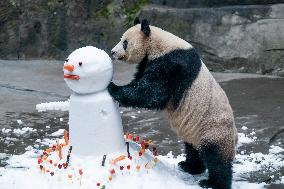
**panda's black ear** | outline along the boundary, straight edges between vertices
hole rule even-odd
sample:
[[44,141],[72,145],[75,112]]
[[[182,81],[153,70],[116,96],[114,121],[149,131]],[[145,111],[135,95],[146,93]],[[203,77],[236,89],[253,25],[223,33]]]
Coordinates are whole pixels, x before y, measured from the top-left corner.
[[148,20],[144,19],[142,21],[141,28],[141,32],[142,30],[147,37],[150,35],[150,28]]
[[140,24],[140,21],[138,17],[137,16],[134,20],[134,25]]

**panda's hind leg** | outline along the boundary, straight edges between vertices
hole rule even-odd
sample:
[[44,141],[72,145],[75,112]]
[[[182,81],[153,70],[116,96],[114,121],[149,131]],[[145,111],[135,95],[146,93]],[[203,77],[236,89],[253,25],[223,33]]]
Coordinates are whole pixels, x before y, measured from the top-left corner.
[[200,186],[204,188],[221,189],[231,189],[232,179],[232,160],[229,160],[231,159],[226,157],[225,158],[226,154],[222,154],[222,150],[220,150],[219,145],[213,143],[208,143],[206,144],[201,146],[200,151],[201,158],[202,158],[208,170],[209,176],[207,180],[202,180],[199,182]]
[[206,169],[201,158],[200,159],[199,153],[191,144],[187,143],[185,143],[185,147],[186,159],[187,160],[179,162],[179,164],[178,164],[181,169],[186,172],[194,175],[195,174],[199,174],[203,173]]

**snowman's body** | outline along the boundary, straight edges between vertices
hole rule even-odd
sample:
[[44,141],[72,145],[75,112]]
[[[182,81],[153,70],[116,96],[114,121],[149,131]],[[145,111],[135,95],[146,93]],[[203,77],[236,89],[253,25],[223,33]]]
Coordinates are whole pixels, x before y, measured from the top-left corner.
[[116,105],[111,97],[107,91],[103,91],[97,93],[84,95],[72,94],[70,98],[69,123],[70,139],[70,143],[73,147],[73,151],[75,154],[86,155],[99,155],[108,154],[116,152],[123,150],[124,145],[123,134],[120,115],[117,109]]
[[89,46],[75,50],[66,60],[64,66],[64,77],[67,84],[74,92],[70,98],[69,123],[69,133],[70,143],[73,147],[73,152],[78,155],[92,155],[99,156],[112,153],[121,152],[125,146],[123,135],[123,130],[121,118],[117,106],[106,89],[112,77],[113,70],[111,60],[105,51]]

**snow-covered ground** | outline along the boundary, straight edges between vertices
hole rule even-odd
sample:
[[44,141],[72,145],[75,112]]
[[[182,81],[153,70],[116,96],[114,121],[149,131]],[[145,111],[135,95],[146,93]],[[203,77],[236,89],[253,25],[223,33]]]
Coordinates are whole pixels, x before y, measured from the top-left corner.
[[[4,153],[0,153],[0,158],[8,164],[4,167],[0,167],[0,185],[2,189],[19,188],[23,189],[38,188],[48,189],[57,188],[63,189],[82,188],[97,188],[102,189],[104,184],[106,188],[122,188],[126,189],[131,188],[137,188],[141,189],[146,188],[161,188],[168,189],[177,188],[181,189],[186,188],[200,188],[197,183],[201,179],[206,178],[207,174],[193,176],[180,171],[177,166],[178,162],[184,159],[184,154],[174,157],[171,152],[164,156],[157,156],[160,161],[156,166],[146,171],[144,170],[137,171],[136,169],[131,170],[117,171],[120,167],[116,167],[117,174],[113,176],[112,181],[108,181],[109,167],[105,167],[97,166],[101,164],[102,158],[90,157],[86,158],[71,156],[71,165],[77,168],[82,166],[83,174],[81,178],[77,173],[77,178],[70,179],[64,170],[55,170],[53,177],[48,173],[43,174],[38,165],[38,158],[42,153],[42,149],[47,146],[51,146],[57,142],[56,138],[34,139],[34,146],[27,147],[25,153],[21,155],[14,155],[10,156]],[[265,187],[265,183],[250,183],[246,180],[247,175],[261,172],[266,173],[272,178],[277,177],[276,183],[284,183],[284,175],[279,175],[279,170],[284,167],[284,157],[283,155],[284,149],[276,145],[271,145],[268,153],[253,153],[242,151],[236,155],[236,159],[233,166],[234,174],[233,189],[241,188],[258,189]],[[243,133],[239,133],[239,148],[243,145],[256,142],[255,132],[248,129],[243,129]],[[24,128],[14,130],[2,129],[2,134],[8,136],[11,131],[23,136],[35,130]],[[49,136],[61,138],[64,130],[60,129]],[[77,169],[73,168],[74,173]],[[97,186],[99,180],[100,185]]]
[[[158,155],[159,162],[154,164],[150,169],[144,168],[147,162],[152,162],[151,158],[139,158],[138,151],[132,151],[132,154],[137,154],[131,161],[127,158],[115,166],[109,162],[119,154],[106,157],[106,163],[104,167],[101,167],[102,157],[78,157],[72,153],[69,167],[65,169],[59,169],[54,165],[55,160],[61,164],[67,159],[59,160],[57,152],[52,153],[48,158],[53,159],[54,162],[49,164],[50,160],[46,160],[44,164],[38,164],[38,157],[43,154],[43,149],[53,146],[63,140],[64,129],[58,129],[49,134],[45,134],[44,138],[33,138],[32,145],[26,147],[26,153],[19,155],[9,155],[4,153],[0,153],[0,157],[1,163],[5,162],[6,166],[0,168],[0,186],[4,189],[13,188],[17,189],[44,188],[50,189],[57,188],[67,189],[78,188],[96,188],[100,189],[109,188],[122,188],[126,189],[131,188],[145,189],[158,188],[171,189],[173,188],[186,189],[190,188],[195,189],[199,188],[198,181],[207,177],[207,173],[193,176],[180,171],[177,165],[180,161],[184,160],[184,154],[176,156],[171,152],[164,156]],[[239,134],[238,149],[238,153],[234,162],[233,167],[234,172],[233,179],[233,189],[240,189],[244,188],[255,189],[260,189],[265,187],[267,179],[270,179],[277,184],[284,183],[284,177],[279,170],[284,168],[284,149],[278,145],[271,145],[267,153],[255,152],[250,151],[243,147],[247,145],[254,144],[259,142],[254,129],[242,126]],[[38,130],[26,126],[21,120],[16,120],[19,128],[9,129],[3,128],[1,132],[5,139],[6,144],[12,141],[17,141],[19,137],[25,137],[36,132]],[[45,103],[37,105],[37,111],[59,110],[68,111],[69,107],[69,100],[63,102]],[[267,176],[262,182],[250,182],[249,176],[254,174]],[[136,113],[124,111],[124,114],[134,120],[142,113],[140,110]],[[38,166],[43,165],[49,171],[42,171]],[[109,179],[111,169],[115,169],[115,174]],[[66,156],[68,150],[67,147],[62,153]],[[143,125],[153,120],[143,120]],[[126,169],[127,165],[131,165],[132,169]],[[141,168],[137,169],[137,164],[141,164]],[[63,118],[58,118],[61,123]],[[45,127],[49,129],[50,125]],[[82,171],[80,175],[79,169]],[[141,119],[136,124],[142,121]]]

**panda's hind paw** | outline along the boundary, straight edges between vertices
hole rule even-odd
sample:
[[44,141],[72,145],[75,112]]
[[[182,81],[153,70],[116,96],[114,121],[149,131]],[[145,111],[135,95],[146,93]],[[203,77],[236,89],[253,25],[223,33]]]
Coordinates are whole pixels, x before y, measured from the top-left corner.
[[204,173],[203,172],[207,169],[202,165],[195,164],[195,165],[190,163],[186,161],[182,161],[178,163],[178,165],[183,171],[193,175],[198,174]]
[[211,184],[210,180],[209,180],[203,179],[205,180],[200,180],[199,183],[200,187],[205,188],[212,188],[212,184]]
[[219,185],[213,181],[209,179],[203,179],[205,180],[200,180],[199,183],[200,187],[204,188],[219,189],[230,189],[230,187],[223,186],[219,184]]

